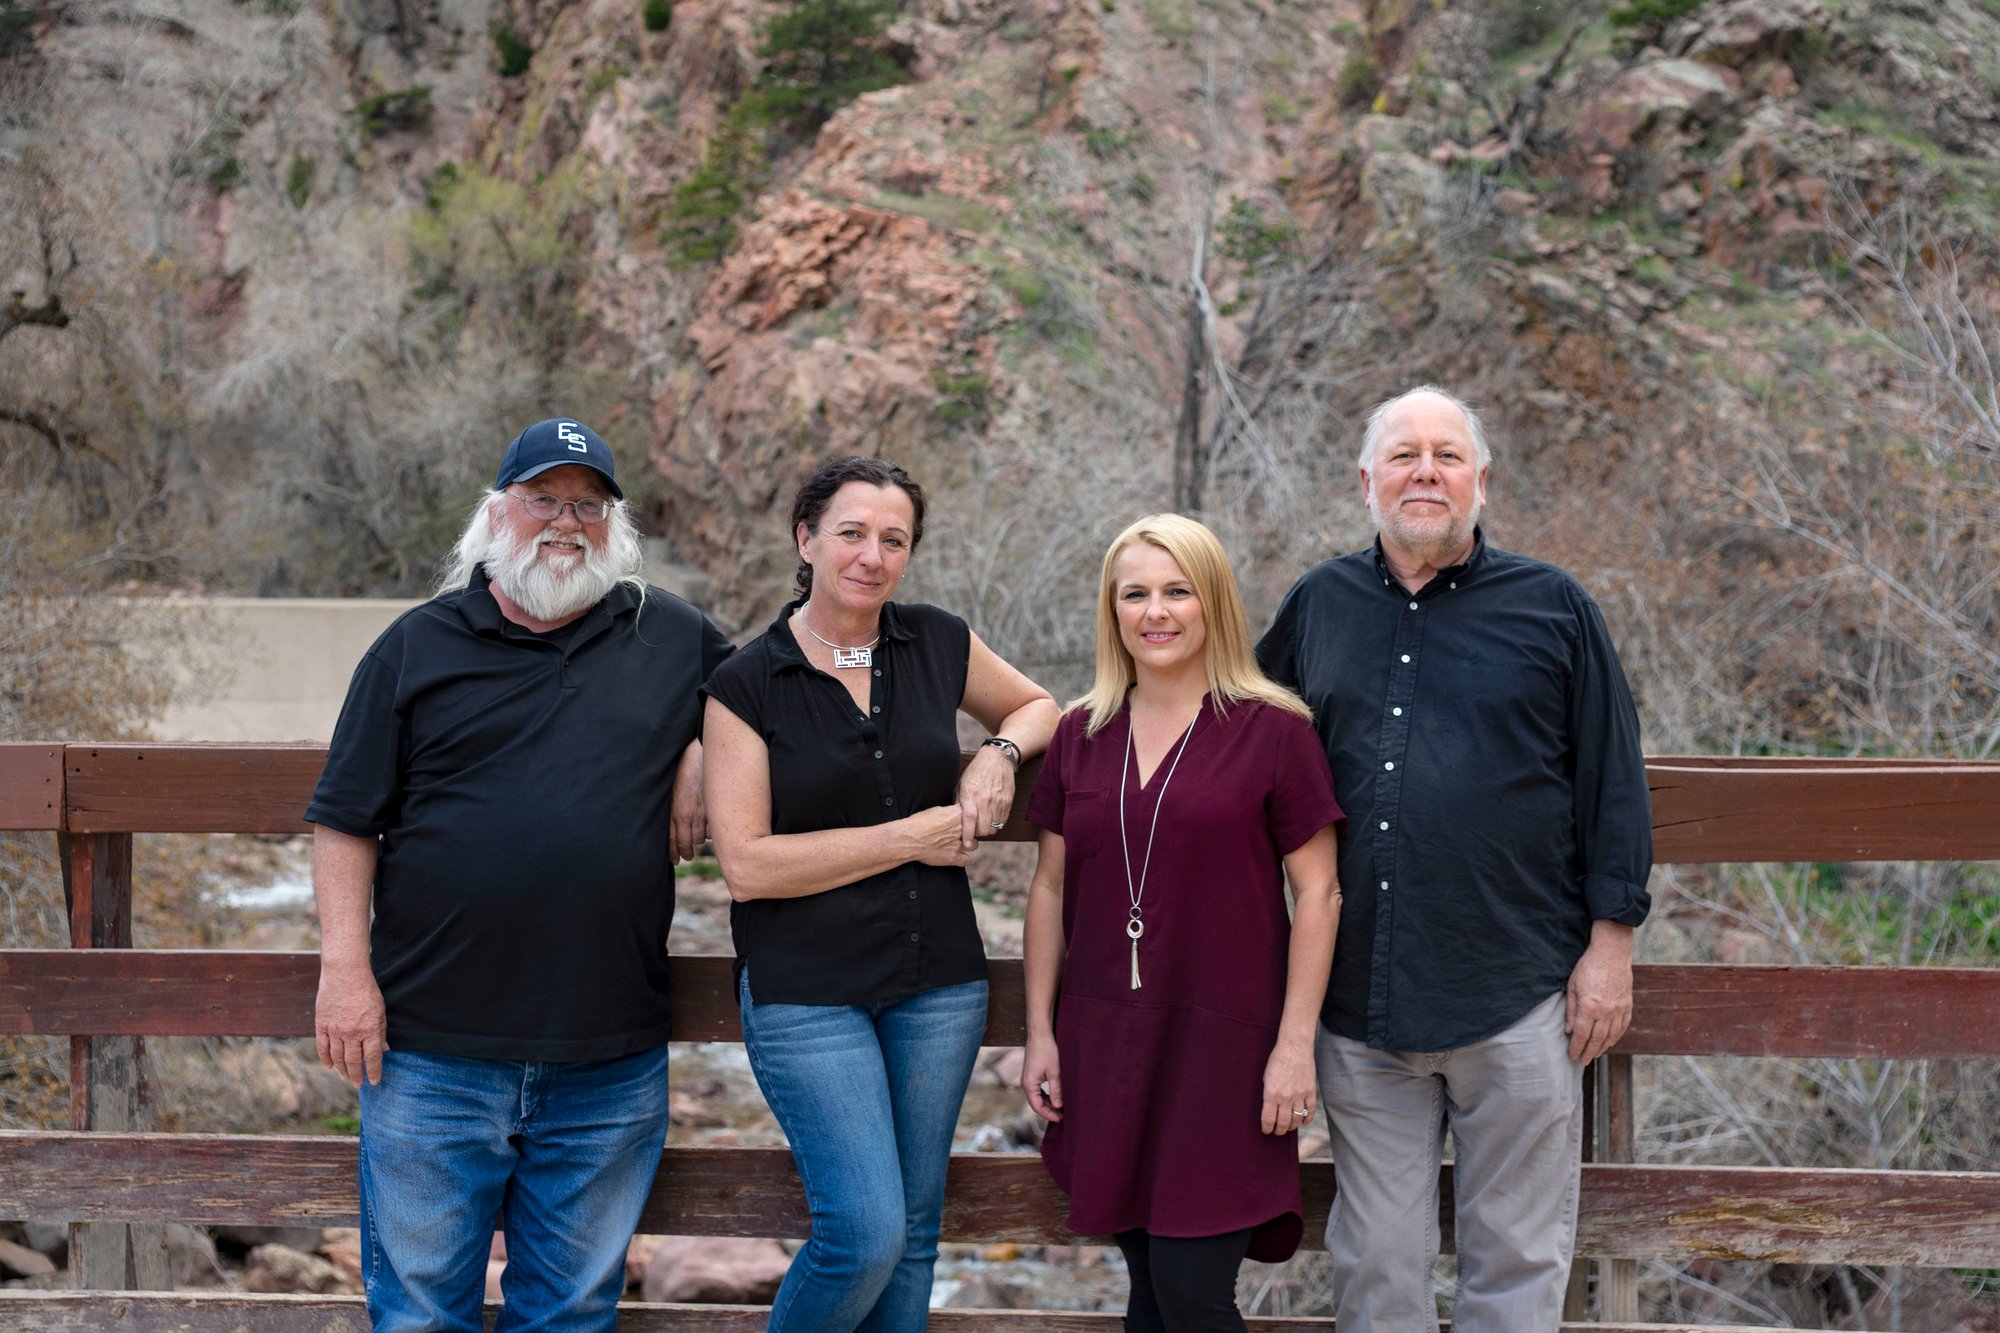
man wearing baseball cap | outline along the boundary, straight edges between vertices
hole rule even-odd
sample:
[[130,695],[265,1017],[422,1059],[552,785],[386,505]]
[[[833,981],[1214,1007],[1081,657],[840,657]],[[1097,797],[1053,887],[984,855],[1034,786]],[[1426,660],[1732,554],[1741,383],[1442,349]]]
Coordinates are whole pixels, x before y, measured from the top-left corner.
[[388,628],[358,665],[309,809],[323,953],[315,1026],[320,1057],[361,1088],[360,1185],[367,1302],[375,1330],[479,1330],[491,1233],[507,1237],[499,1327],[557,1332],[613,1329],[628,1241],[650,1190],[668,1128],[666,937],[674,909],[673,865],[707,837],[700,797],[699,686],[732,648],[700,611],[644,581],[640,546],[605,441],[577,420],[557,418],[532,424],[507,447],[493,488],[478,503],[435,596]]

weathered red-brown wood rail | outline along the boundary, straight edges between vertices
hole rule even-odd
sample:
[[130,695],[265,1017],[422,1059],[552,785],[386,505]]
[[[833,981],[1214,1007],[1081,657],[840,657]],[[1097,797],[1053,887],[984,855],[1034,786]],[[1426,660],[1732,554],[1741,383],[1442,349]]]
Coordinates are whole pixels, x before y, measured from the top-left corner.
[[[1635,1021],[1616,1049],[1625,1054],[1693,1054],[1800,1057],[2000,1059],[2000,969],[1685,965],[1639,965],[1635,970]],[[40,949],[0,951],[0,1032],[150,1036],[310,1036],[318,963],[317,954],[249,951]],[[740,1041],[730,958],[685,955],[672,958],[675,1041]],[[987,1046],[1020,1045],[1024,1038],[1025,1012],[1020,960],[991,959]]]
[[[1878,760],[1790,760],[1665,757],[1648,761],[1657,859],[1661,864],[1760,861],[2000,860],[2000,764]],[[306,830],[302,815],[325,754],[317,745],[71,745],[0,746],[0,827],[60,828],[77,833],[164,832],[292,833]],[[48,751],[61,748],[61,824],[48,823]],[[1033,765],[1024,771],[1013,821],[1002,837],[1032,837],[1023,816]]]
[[[310,1031],[317,958],[311,954],[131,950],[132,834],[138,832],[293,833],[324,754],[319,746],[0,745],[0,828],[52,830],[60,837],[72,920],[70,949],[0,949],[0,1032],[72,1035],[72,1133],[0,1135],[0,1214],[70,1220],[86,1286],[148,1286],[141,1233],[166,1223],[345,1223],[356,1211],[351,1139],[151,1134],[133,1073],[146,1036],[294,1036]],[[1634,1260],[1722,1258],[1793,1262],[1990,1267],[2000,1263],[2000,1174],[1633,1166],[1632,1054],[2000,1059],[2000,968],[1640,967],[1634,1027],[1600,1070],[1596,1151],[1584,1175],[1578,1249],[1600,1258],[1600,1309],[1614,1320],[1636,1313]],[[1658,857],[1663,863],[2000,859],[2000,765],[1925,761],[1683,758],[1649,762]],[[0,1294],[0,1327],[346,1332],[366,1324],[354,1298],[84,1292]],[[802,1236],[808,1223],[790,1155],[779,1149],[670,1149],[642,1226],[673,1234]],[[1068,1243],[1061,1200],[1032,1156],[970,1153],[953,1159],[946,1239]],[[677,1040],[740,1040],[726,958],[674,959]],[[761,1327],[765,1312],[752,1307],[632,1306],[620,1319],[629,1330],[738,1330]],[[1116,1316],[966,1310],[938,1313],[934,1329],[1065,1332],[1116,1328]],[[1019,960],[994,960],[989,1045],[1019,1044],[1023,1018]],[[1305,1164],[1309,1235],[1316,1237],[1335,1189],[1329,1166]],[[1251,1320],[1257,1329],[1330,1329],[1328,1320]],[[1019,805],[1002,838],[1031,838]],[[1687,1328],[1691,1326],[1598,1323],[1594,1330]]]
[[[2000,1250],[2000,1174],[1592,1164],[1584,1172],[1578,1243],[1586,1253],[1609,1257],[1965,1267],[1986,1265]],[[358,1215],[354,1140],[336,1137],[0,1132],[0,1213],[63,1221],[272,1225],[354,1225]],[[805,1201],[789,1152],[779,1148],[668,1148],[640,1227],[649,1234],[802,1238],[810,1233]],[[1062,1224],[1065,1202],[1033,1154],[960,1153],[952,1161],[942,1239],[951,1242],[1079,1243]],[[1330,1163],[1304,1162],[1308,1247],[1317,1249],[1335,1189]]]

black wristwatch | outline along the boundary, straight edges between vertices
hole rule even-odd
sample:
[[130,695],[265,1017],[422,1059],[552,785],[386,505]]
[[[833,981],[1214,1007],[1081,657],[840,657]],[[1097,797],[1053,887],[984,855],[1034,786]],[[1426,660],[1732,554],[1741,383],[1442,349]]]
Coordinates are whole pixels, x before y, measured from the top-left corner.
[[1018,771],[1022,757],[1017,743],[1003,737],[990,737],[980,743],[981,747],[998,747],[1009,760],[1013,768]]

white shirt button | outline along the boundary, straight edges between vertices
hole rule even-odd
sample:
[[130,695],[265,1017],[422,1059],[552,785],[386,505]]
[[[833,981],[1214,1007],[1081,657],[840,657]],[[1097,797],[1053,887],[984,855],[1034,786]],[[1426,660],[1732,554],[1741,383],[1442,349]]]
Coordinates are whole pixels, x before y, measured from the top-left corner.
[[1379,882],[1381,890],[1386,891],[1390,888],[1389,881],[1385,880]]
[[1407,654],[1403,654],[1400,658],[1401,662],[1406,664],[1410,662],[1412,658]]
[[1392,715],[1397,716],[1402,716],[1403,710],[1399,707],[1394,707],[1392,710]]
[[1395,766],[1392,760],[1389,762],[1385,762],[1385,770],[1393,770]]
[[1418,603],[1413,601],[1408,604],[1410,610],[1414,611],[1419,609]]
[[1379,829],[1382,831],[1387,831],[1390,826],[1388,822],[1384,821],[1379,824]]

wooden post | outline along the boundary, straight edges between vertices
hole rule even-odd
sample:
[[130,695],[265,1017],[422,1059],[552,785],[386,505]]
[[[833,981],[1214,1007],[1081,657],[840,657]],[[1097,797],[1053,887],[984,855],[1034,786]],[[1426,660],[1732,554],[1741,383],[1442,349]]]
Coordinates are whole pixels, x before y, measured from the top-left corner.
[[[57,833],[70,920],[71,948],[130,948],[132,944],[132,834],[83,834]],[[71,1037],[69,1126],[74,1130],[135,1131],[152,1129],[143,1037]],[[168,1290],[172,1288],[164,1226],[73,1222],[70,1227],[70,1267],[75,1287],[104,1290]]]
[[[1601,1161],[1630,1164],[1636,1158],[1633,1056],[1614,1052],[1596,1061],[1597,1100],[1597,1141],[1602,1147]],[[1631,1258],[1598,1259],[1599,1319],[1605,1322],[1636,1322],[1638,1318],[1637,1261]]]
[[[1573,1255],[1564,1301],[1562,1318],[1566,1322],[1582,1322],[1588,1318],[1589,1272],[1591,1260],[1581,1255]],[[1594,1065],[1582,1074],[1582,1091],[1584,1126],[1581,1156],[1584,1163],[1598,1161],[1598,1147],[1602,1140],[1597,1128],[1597,1085]]]

